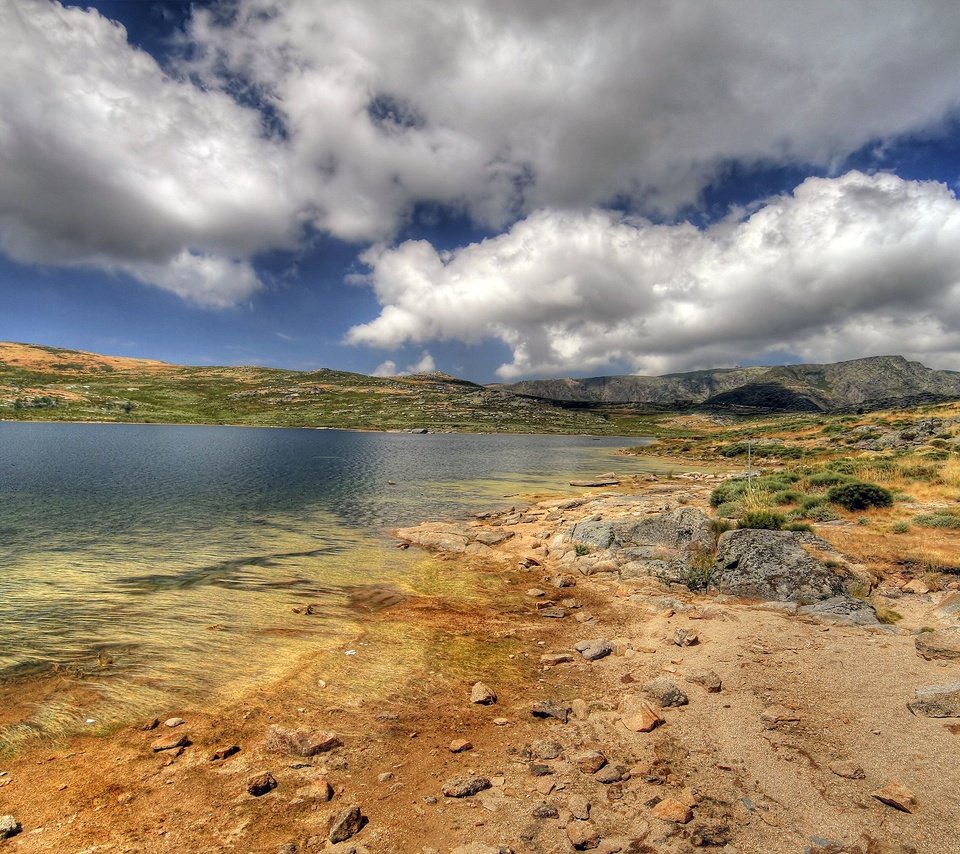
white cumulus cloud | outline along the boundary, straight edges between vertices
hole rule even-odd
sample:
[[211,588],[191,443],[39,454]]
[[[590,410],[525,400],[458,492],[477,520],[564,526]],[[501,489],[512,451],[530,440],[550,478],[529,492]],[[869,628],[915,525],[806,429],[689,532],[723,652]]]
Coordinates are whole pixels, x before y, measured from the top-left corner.
[[542,209],[500,236],[450,252],[439,252],[422,240],[371,249],[364,256],[381,309],[378,318],[349,330],[349,342],[392,349],[409,342],[500,340],[512,350],[513,360],[497,369],[501,378],[601,371],[617,365],[635,372],[656,373],[739,361],[785,351],[811,361],[855,357],[868,352],[922,354],[957,364],[960,346],[960,204],[951,189],[936,182],[910,182],[888,174],[867,175],[854,171],[834,179],[808,178],[790,194],[772,198],[743,218],[730,218],[702,231],[688,224],[663,225],[609,211],[570,212]]
[[431,373],[436,371],[436,365],[433,357],[428,351],[423,350],[418,359],[403,370],[398,370],[397,363],[393,360],[386,360],[376,367],[373,372],[373,376],[381,377],[406,376],[417,374]]

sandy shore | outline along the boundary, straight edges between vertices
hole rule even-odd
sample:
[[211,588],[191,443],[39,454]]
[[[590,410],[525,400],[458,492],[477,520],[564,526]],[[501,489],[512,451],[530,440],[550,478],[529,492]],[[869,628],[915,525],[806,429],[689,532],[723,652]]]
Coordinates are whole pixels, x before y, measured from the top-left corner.
[[[738,852],[956,852],[960,810],[957,749],[960,720],[912,714],[907,707],[919,687],[957,682],[958,662],[918,655],[914,630],[954,625],[947,593],[911,593],[881,584],[905,618],[894,628],[878,624],[864,627],[717,594],[693,594],[686,586],[617,570],[602,553],[578,548],[564,536],[577,522],[633,519],[706,506],[711,482],[645,479],[628,483],[625,496],[605,492],[571,500],[552,500],[456,523],[398,532],[405,541],[424,541],[444,555],[450,572],[472,572],[491,595],[454,607],[437,599],[413,598],[371,614],[364,635],[329,660],[296,662],[289,678],[221,709],[157,709],[157,726],[30,747],[0,763],[0,816],[10,814],[21,829],[0,846],[16,852],[458,852],[685,852],[704,849]],[[477,681],[497,695],[494,703],[471,702]]]

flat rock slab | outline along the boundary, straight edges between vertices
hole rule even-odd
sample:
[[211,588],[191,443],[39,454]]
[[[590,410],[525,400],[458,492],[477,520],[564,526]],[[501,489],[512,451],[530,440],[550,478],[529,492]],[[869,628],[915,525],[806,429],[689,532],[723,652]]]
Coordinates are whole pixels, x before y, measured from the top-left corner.
[[923,632],[915,638],[915,646],[917,651],[922,657],[928,660],[960,660],[960,630],[949,628],[928,632]]
[[534,717],[544,719],[552,717],[557,719],[566,724],[568,721],[571,708],[568,706],[559,704],[553,701],[542,701],[534,705],[531,710],[531,713]]
[[547,653],[540,656],[540,664],[545,667],[550,667],[557,666],[564,663],[570,663],[574,661],[574,657],[572,653],[563,652],[559,653]]
[[310,757],[333,749],[342,745],[342,742],[336,734],[330,731],[302,729],[293,730],[274,725],[270,727],[265,744],[265,748],[268,752],[289,754],[304,757]]
[[613,646],[608,640],[601,638],[580,641],[575,645],[575,649],[588,661],[592,661],[600,659],[610,655],[613,651]]
[[930,686],[917,689],[915,700],[907,704],[912,713],[934,718],[955,717],[960,717],[960,682],[956,682],[939,686]]
[[162,737],[157,739],[152,742],[151,747],[154,752],[162,752],[188,746],[190,743],[187,734],[175,734]]
[[449,779],[443,784],[442,793],[445,797],[456,798],[469,797],[487,789],[491,788],[491,781],[487,778],[476,775],[464,775]]

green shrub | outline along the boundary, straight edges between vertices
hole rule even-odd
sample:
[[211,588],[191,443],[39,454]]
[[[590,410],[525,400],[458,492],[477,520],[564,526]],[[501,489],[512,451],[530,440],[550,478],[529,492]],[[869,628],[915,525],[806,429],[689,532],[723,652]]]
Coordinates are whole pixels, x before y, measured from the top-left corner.
[[802,494],[794,490],[785,489],[774,492],[772,497],[775,504],[786,505],[797,503]]
[[838,514],[828,506],[824,505],[817,505],[810,508],[805,512],[806,518],[812,521],[820,523],[834,521],[839,518]]
[[581,557],[590,554],[591,550],[589,546],[583,543],[577,543],[574,550],[576,555]]
[[716,508],[717,515],[723,517],[732,518],[736,518],[740,516],[743,509],[739,501],[730,501],[722,504]]
[[854,481],[849,483],[839,484],[830,489],[827,496],[830,502],[838,505],[849,511],[863,510],[873,507],[887,507],[892,505],[893,501],[892,493],[888,490],[875,484]]
[[924,527],[954,529],[960,529],[960,517],[949,513],[935,513],[916,516],[913,521],[918,525]]
[[748,487],[748,482],[746,478],[739,478],[725,481],[717,486],[711,493],[710,500],[711,506],[715,508],[739,498]]
[[848,475],[838,472],[822,472],[809,477],[807,482],[812,487],[831,487],[844,484],[851,482],[852,478]]
[[786,520],[782,515],[766,511],[752,511],[745,514],[738,522],[738,528],[745,529],[781,530]]
[[783,530],[797,532],[812,532],[813,530],[809,524],[801,522],[789,522],[783,526]]
[[900,522],[894,523],[891,527],[891,532],[895,534],[901,534],[906,533],[910,530],[910,526],[907,522]]

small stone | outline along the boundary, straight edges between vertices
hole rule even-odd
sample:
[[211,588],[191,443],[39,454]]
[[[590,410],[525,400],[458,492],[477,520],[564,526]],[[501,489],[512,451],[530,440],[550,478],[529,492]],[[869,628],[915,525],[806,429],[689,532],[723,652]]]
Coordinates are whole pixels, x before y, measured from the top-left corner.
[[566,830],[567,836],[570,842],[576,850],[585,850],[597,848],[600,843],[600,836],[595,826],[590,821],[572,821],[567,825]]
[[728,826],[719,822],[713,822],[694,825],[691,831],[690,842],[695,847],[726,847],[730,840],[730,831]]
[[542,803],[535,806],[531,813],[534,818],[543,819],[556,818],[559,816],[559,812],[555,804],[549,803]]
[[855,780],[860,779],[865,779],[865,773],[863,768],[858,764],[852,761],[838,761],[830,764],[829,769],[835,775],[847,779]]
[[557,741],[541,740],[537,740],[532,743],[527,752],[530,757],[543,760],[550,760],[555,759],[560,756],[563,750],[562,746]]
[[561,607],[550,606],[538,610],[539,616],[552,619],[564,619],[567,615],[567,611]]
[[160,723],[159,718],[153,718],[142,725],[140,729],[144,731],[151,731],[159,727]]
[[722,687],[722,680],[713,670],[702,672],[692,674],[685,677],[686,681],[691,683],[700,685],[706,689],[709,693],[717,693],[721,691]]
[[278,783],[271,773],[266,772],[251,779],[248,783],[247,789],[250,794],[256,797],[262,796],[268,793],[277,787]]
[[284,728],[274,725],[269,729],[265,745],[266,752],[283,753],[304,757],[310,757],[333,749],[342,745],[342,742],[336,734],[330,731],[301,729],[293,730]]
[[916,803],[916,799],[913,793],[900,782],[895,780],[891,780],[881,790],[871,793],[874,798],[885,804],[903,812],[912,813],[912,808]]
[[438,803],[438,799],[434,796],[427,795],[422,798],[423,802],[429,805],[435,805]]
[[576,586],[576,579],[570,575],[561,575],[551,578],[550,583],[555,587],[561,589]]
[[674,798],[665,798],[655,805],[650,813],[655,817],[665,821],[681,824],[685,824],[692,820],[693,816],[690,806]]
[[546,591],[539,588],[531,588],[526,591],[526,596],[533,598],[540,598],[546,596]]
[[170,728],[174,728],[182,725],[186,723],[185,719],[178,717],[173,717],[164,721],[164,725]]
[[493,719],[492,723],[496,726],[501,727],[509,726],[511,722],[508,718],[498,717]]
[[473,745],[470,741],[462,739],[456,739],[450,742],[449,749],[451,753],[462,753],[473,749]]
[[241,748],[237,745],[230,745],[230,746],[218,749],[213,752],[210,757],[210,761],[222,761],[240,752]]
[[554,790],[556,785],[555,782],[548,777],[541,777],[536,780],[534,784],[534,789],[539,793],[545,796],[549,795]]
[[481,682],[476,682],[471,689],[470,702],[474,704],[487,705],[494,705],[497,701],[497,696],[493,690]]
[[575,644],[575,649],[588,661],[598,660],[611,654],[613,650],[613,646],[608,640],[601,638],[581,641]]
[[901,588],[905,592],[906,592],[918,595],[924,595],[930,593],[930,587],[921,580],[919,579],[913,579]]
[[597,782],[606,785],[620,782],[623,778],[623,773],[616,767],[612,765],[607,765],[593,775],[593,779]]
[[20,833],[23,828],[13,815],[4,815],[0,817],[0,839],[8,839]]
[[595,773],[604,767],[607,763],[607,759],[601,752],[593,750],[576,754],[572,758],[573,763],[581,772],[589,774]]
[[173,750],[188,746],[190,743],[186,734],[178,734],[164,736],[157,739],[152,742],[151,747],[154,752],[160,752]]
[[444,783],[442,789],[442,794],[447,797],[457,798],[468,797],[474,795],[491,787],[491,783],[489,779],[477,775],[469,774],[453,778]]
[[332,786],[325,778],[318,778],[297,790],[298,795],[311,800],[326,802],[332,800],[334,793]]
[[334,814],[330,821],[328,835],[330,842],[335,844],[346,841],[360,831],[364,824],[364,818],[358,805],[351,806]]
[[571,710],[575,718],[579,720],[586,720],[589,716],[589,705],[582,699],[578,698],[571,701]]
[[555,718],[566,724],[568,721],[570,710],[569,706],[563,706],[553,701],[543,701],[535,704],[531,709],[531,713],[535,718],[545,719],[551,717]]
[[636,695],[628,694],[623,697],[621,705],[621,720],[628,729],[634,732],[650,732],[664,722],[663,718],[656,712],[648,702]]
[[388,771],[382,773],[378,775],[377,779],[379,783],[386,783],[394,780],[394,774]]
[[764,726],[768,729],[773,729],[782,723],[793,723],[800,720],[799,716],[795,711],[791,710],[780,704],[776,704],[768,707],[761,713],[760,718]]
[[549,775],[553,773],[553,769],[548,765],[541,763],[530,763],[528,767],[531,774],[534,776],[540,777]]
[[939,686],[930,686],[917,689],[915,700],[907,704],[909,709],[912,713],[934,718],[955,717],[960,717],[960,681]]
[[589,820],[591,805],[588,799],[584,796],[575,794],[570,797],[568,801],[567,806],[571,813],[574,819],[582,821]]
[[689,702],[686,694],[671,680],[665,677],[658,677],[647,682],[642,686],[642,690],[659,704],[660,708],[675,707],[685,705]]
[[673,640],[674,644],[681,647],[687,647],[699,644],[699,637],[697,632],[682,628],[677,628],[674,633]]
[[570,653],[548,653],[540,656],[540,664],[545,667],[553,667],[561,664],[573,662],[574,656]]

